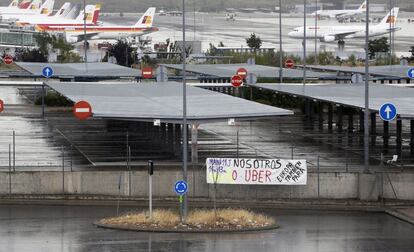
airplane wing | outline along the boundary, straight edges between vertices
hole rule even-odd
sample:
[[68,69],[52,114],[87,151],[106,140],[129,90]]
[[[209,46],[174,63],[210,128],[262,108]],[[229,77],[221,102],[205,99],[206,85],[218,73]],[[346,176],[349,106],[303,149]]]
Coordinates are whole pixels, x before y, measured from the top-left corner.
[[[84,41],[85,39],[85,34],[77,34],[75,35],[70,35],[70,37],[75,38],[76,38],[76,42]],[[86,39],[89,40],[93,37],[99,34],[100,33],[94,32],[96,33],[87,33],[86,35]]]
[[326,36],[335,37],[335,40],[342,40],[346,38],[347,36],[352,35],[360,31],[348,31],[350,32],[335,33],[329,34],[324,35]]

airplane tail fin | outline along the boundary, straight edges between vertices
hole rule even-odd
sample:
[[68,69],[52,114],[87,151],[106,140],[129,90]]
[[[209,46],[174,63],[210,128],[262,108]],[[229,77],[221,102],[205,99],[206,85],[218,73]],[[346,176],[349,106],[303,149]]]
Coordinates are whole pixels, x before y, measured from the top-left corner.
[[358,9],[360,11],[366,11],[366,1],[364,1]]
[[63,17],[70,11],[71,3],[69,2],[65,2],[62,6],[56,13],[54,16],[55,17]]
[[68,19],[72,19],[72,20],[77,18],[80,13],[80,4],[76,4],[72,5],[70,10],[69,11],[64,17],[64,18]]
[[152,7],[148,9],[144,14],[138,21],[134,26],[134,27],[145,28],[150,28],[152,27],[155,14],[156,8],[154,7]]
[[14,0],[7,6],[10,7],[17,7],[19,4],[19,0]]
[[18,8],[22,9],[26,9],[29,8],[29,7],[31,3],[31,1],[29,0],[23,0],[22,3],[21,1],[19,5],[18,3]]
[[42,15],[49,15],[53,12],[53,8],[54,6],[55,0],[46,0],[42,6],[41,7],[39,13]]
[[28,8],[26,9],[35,10],[36,10],[40,8],[42,4],[42,0],[33,0],[30,4]]
[[97,24],[99,18],[101,7],[101,5],[100,4],[96,4],[92,15],[92,20],[87,20],[88,23],[88,21],[91,22],[93,24]]
[[95,6],[93,5],[86,5],[85,9],[86,13],[85,15],[85,13],[83,9],[84,8],[80,8],[80,10],[79,14],[76,18],[77,21],[81,21],[85,19],[87,19],[87,14],[92,12],[95,8]]
[[84,14],[83,9],[80,13],[76,19],[76,20],[81,21],[86,20],[86,23],[89,24],[96,24],[97,20],[98,21],[101,5],[99,4],[95,4],[97,5],[87,5],[85,8],[86,14]]
[[393,7],[390,12],[386,15],[380,23],[380,25],[385,25],[389,26],[390,24],[394,26],[396,25],[399,11],[399,8],[397,7]]

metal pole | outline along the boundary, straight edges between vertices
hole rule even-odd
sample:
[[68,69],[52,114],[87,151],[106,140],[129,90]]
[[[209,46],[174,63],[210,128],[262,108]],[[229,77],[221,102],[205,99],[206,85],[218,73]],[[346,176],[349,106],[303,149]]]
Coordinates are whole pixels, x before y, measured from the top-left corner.
[[45,116],[45,98],[44,100],[45,94],[45,87],[43,82],[42,87],[42,93],[41,97],[42,109],[42,118],[46,117]]
[[65,147],[61,146],[62,160],[62,193],[63,197],[65,193],[65,175],[64,160],[64,148]]
[[[395,53],[395,32],[392,32],[391,35],[391,39],[390,44],[391,42],[391,47],[392,57]],[[395,29],[395,27],[396,23],[395,22],[397,21],[394,17],[394,19],[392,19],[392,21],[396,21],[392,23],[392,28]],[[396,4],[395,0],[393,2],[392,8],[393,7],[397,6],[396,5]],[[395,17],[395,12],[393,11],[392,15]]]
[[314,62],[317,66],[318,62],[318,47],[317,49],[318,43],[318,13],[317,15],[318,7],[318,0],[316,0],[315,5],[316,5],[315,14],[315,30],[314,28],[315,34],[315,62]]
[[319,200],[320,197],[320,159],[318,155],[317,160],[317,196]]
[[[391,17],[389,24],[389,31],[390,29],[389,38],[389,46],[390,44],[389,53],[389,65],[392,65],[392,45],[391,47],[392,39],[392,19]],[[392,9],[393,8],[392,5],[392,0],[389,0],[389,6],[390,12],[390,16],[393,16]]]
[[[188,140],[187,131],[187,111],[186,88],[186,36],[185,25],[186,27],[185,20],[185,0],[182,0],[182,8],[183,16],[182,21],[183,45],[182,50],[183,78],[182,83],[183,81],[183,155],[183,179],[186,183],[187,181],[187,154],[188,156],[187,149]],[[185,194],[184,196],[182,214],[182,218],[184,222],[185,222],[187,214],[187,197]]]
[[368,125],[370,112],[369,109],[369,55],[368,51],[369,37],[369,0],[367,0],[366,3],[366,23],[365,46],[365,100],[364,123],[364,172],[367,173],[369,172],[369,123]]
[[9,198],[11,198],[11,181],[12,183],[11,176],[11,146],[9,143]]
[[13,129],[13,171],[15,172],[16,154],[16,150],[15,141],[15,132]]
[[120,201],[121,187],[121,181],[122,177],[120,174],[118,181],[118,193],[117,208],[117,217],[119,214]]
[[306,18],[307,10],[306,11],[307,6],[307,2],[308,1],[304,0],[304,32],[303,49],[303,85],[306,85],[306,60],[307,42],[306,43],[307,36],[307,22]]
[[279,73],[279,82],[282,83],[283,83],[283,67],[284,63],[283,60],[283,56],[282,35],[282,0],[279,0],[279,66],[280,64]]
[[239,159],[239,131],[237,128],[236,135],[236,140],[237,148],[236,146],[237,154],[236,152],[237,156],[237,159]]
[[70,169],[72,173],[73,169],[73,145],[71,145],[70,152],[70,159],[71,157],[70,162]]
[[[86,27],[86,21],[87,17],[86,10],[86,0],[84,0],[83,3],[84,11],[83,9],[84,13],[84,22],[83,26],[84,30],[84,57],[85,65],[86,65],[88,61],[87,58],[87,44]],[[86,69],[87,71],[87,68]]]
[[151,220],[152,218],[152,207],[153,209],[152,202],[152,175],[149,175],[149,179],[148,177],[149,181],[149,216]]
[[132,179],[131,168],[131,149],[129,145],[128,148],[128,164],[129,176],[128,183],[129,181],[128,187],[129,185],[129,196],[131,196],[132,184],[131,177]]

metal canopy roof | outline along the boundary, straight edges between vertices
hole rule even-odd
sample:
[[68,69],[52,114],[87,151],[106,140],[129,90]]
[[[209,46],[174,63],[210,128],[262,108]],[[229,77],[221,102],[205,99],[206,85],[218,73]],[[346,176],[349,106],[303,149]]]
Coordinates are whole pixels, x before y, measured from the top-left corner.
[[[340,84],[308,84],[304,86],[301,84],[281,84],[283,85],[277,84],[261,84],[249,85],[251,86],[293,95],[334,103],[357,108],[364,109],[365,105],[364,100],[364,85]],[[401,87],[376,84],[370,84],[370,101],[369,108],[374,111],[378,111],[381,105],[388,102],[394,103],[397,108],[397,112],[401,117],[408,118],[414,118],[414,108],[413,103],[414,93],[414,89]]]
[[0,86],[10,86],[19,87],[36,86],[43,86],[44,84],[43,82],[35,81],[13,81],[9,80],[7,81],[0,81]]
[[[392,77],[400,78],[404,79],[408,78],[407,73],[412,66],[392,65],[388,65],[384,66],[370,66],[369,71],[370,74],[375,76]],[[365,67],[358,67],[338,66],[334,66],[314,65],[310,65],[306,67],[312,70],[330,71],[333,72],[354,73],[365,74]],[[299,66],[302,67],[304,66]]]
[[[93,117],[104,118],[130,119],[135,120],[150,121],[158,119],[164,122],[181,122],[183,118],[182,113],[182,84],[176,82],[158,83],[85,83],[75,82],[65,83],[49,82],[48,85],[55,90],[75,102],[82,100],[88,101],[92,105]],[[202,121],[219,121],[233,118],[244,119],[250,119],[286,115],[290,115],[294,113],[287,110],[274,107],[253,102],[243,99],[199,88],[188,86],[187,88],[188,120],[193,122]]]
[[17,65],[28,72],[34,77],[42,77],[42,70],[46,65],[52,68],[54,72],[54,77],[61,78],[72,78],[77,77],[82,78],[113,78],[130,77],[136,78],[141,76],[141,71],[137,69],[134,69],[110,63],[99,62],[97,63],[45,63],[20,62],[16,62]]
[[[221,78],[229,78],[236,74],[236,71],[240,68],[244,68],[250,73],[254,73],[257,77],[268,78],[279,78],[279,67],[274,67],[261,65],[241,64],[188,64],[186,67],[187,72],[210,76],[215,76]],[[283,74],[285,78],[296,79],[301,79],[303,76],[303,71],[295,69],[289,69],[283,68]],[[337,77],[332,74],[323,73],[311,71],[307,71],[307,78],[321,78],[332,79]],[[168,68],[182,70],[182,64],[163,64]]]

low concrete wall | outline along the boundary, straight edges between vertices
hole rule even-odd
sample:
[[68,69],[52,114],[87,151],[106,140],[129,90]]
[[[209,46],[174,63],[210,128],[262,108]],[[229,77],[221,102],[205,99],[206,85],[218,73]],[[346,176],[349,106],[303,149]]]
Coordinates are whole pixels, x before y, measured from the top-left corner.
[[[369,174],[353,173],[321,172],[319,176],[319,199],[358,199],[366,201],[377,201],[383,193],[385,199],[414,200],[414,173],[383,173]],[[86,196],[118,196],[118,188],[119,178],[121,175],[121,196],[129,196],[145,198],[148,192],[148,179],[146,171],[119,171],[81,171],[77,172],[64,172],[64,194]],[[246,200],[306,199],[318,199],[318,174],[310,172],[308,176],[308,184],[304,186],[264,186],[228,185],[217,185],[217,199]],[[63,191],[63,172],[37,172],[16,172],[11,174],[11,193],[18,195],[61,195]],[[173,186],[176,180],[181,179],[181,172],[177,170],[166,170],[153,173],[153,196],[159,198],[174,197]],[[205,171],[199,170],[192,171],[188,172],[189,182],[189,196],[200,198],[210,198],[214,196],[214,186],[207,184]],[[9,194],[9,172],[0,172],[0,195],[5,196]]]

